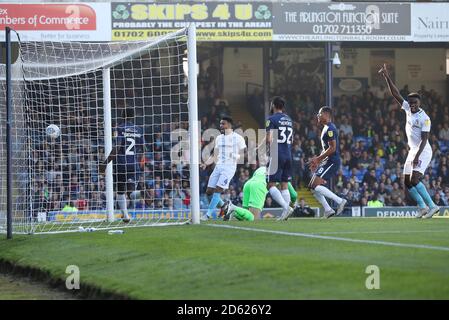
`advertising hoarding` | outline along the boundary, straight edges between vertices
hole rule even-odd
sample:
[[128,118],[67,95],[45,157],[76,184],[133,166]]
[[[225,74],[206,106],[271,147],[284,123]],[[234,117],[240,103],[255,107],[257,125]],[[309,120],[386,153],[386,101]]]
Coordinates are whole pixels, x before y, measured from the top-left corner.
[[373,3],[275,3],[273,7],[273,29],[275,41],[411,41],[410,15],[411,9],[409,4]]
[[112,40],[142,40],[160,36],[187,26],[191,23],[195,23],[197,28],[197,41],[272,41],[272,2],[263,3],[259,2],[254,3],[246,2],[217,2],[213,1],[200,3],[194,2],[162,3],[112,3]]
[[[110,21],[111,17],[109,3],[77,3],[57,4],[51,3],[43,4],[0,4],[0,29],[4,30],[5,26],[9,26],[18,32],[22,41],[110,41],[111,37]],[[0,39],[4,41],[4,32],[0,32]]]

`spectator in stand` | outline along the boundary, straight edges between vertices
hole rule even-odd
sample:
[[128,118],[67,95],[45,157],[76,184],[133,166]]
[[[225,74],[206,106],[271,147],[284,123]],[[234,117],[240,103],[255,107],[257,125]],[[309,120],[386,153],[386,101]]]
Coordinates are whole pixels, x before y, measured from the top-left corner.
[[440,192],[436,192],[433,199],[435,204],[439,206],[445,206],[445,204],[441,196]]
[[237,206],[241,206],[242,204],[242,200],[239,194],[238,195],[235,189],[232,189],[230,193],[230,200],[233,204]]
[[371,200],[366,204],[370,207],[383,207],[384,205],[385,204],[381,201],[379,196],[378,193],[375,192],[371,198]]
[[135,206],[135,209],[138,210],[144,210],[148,208],[144,198],[140,198],[142,199],[139,199]]
[[375,183],[377,183],[376,174],[374,168],[371,168],[365,173],[364,177],[362,181],[363,183],[367,183],[368,187],[371,189],[373,188]]
[[363,150],[361,141],[357,141],[355,145],[352,149],[351,159],[349,164],[349,168],[352,169],[358,166],[359,160],[361,158]]
[[306,203],[304,198],[301,198],[298,206],[296,206],[292,214],[293,217],[314,217],[315,215],[315,211]]
[[310,138],[308,146],[305,149],[305,155],[307,159],[317,156],[320,152],[320,148],[315,144],[315,140],[311,139]]
[[403,202],[404,197],[404,193],[399,187],[399,183],[395,182],[393,184],[393,188],[390,194],[390,198],[392,205],[398,205],[398,204]]
[[367,197],[363,196],[360,200],[360,206],[363,207],[368,206],[368,201]]
[[296,188],[300,188],[300,183],[303,179],[304,175],[304,153],[301,147],[300,141],[296,141],[294,144],[292,151],[292,161],[293,175],[292,179],[293,179],[292,183]]
[[77,212],[78,210],[73,202],[73,201],[68,200],[70,201],[67,201],[65,205],[62,210],[64,212]]
[[443,196],[442,197],[443,201],[446,207],[447,206],[449,205],[449,187],[445,187]]
[[90,204],[89,206],[90,210],[104,210],[107,208],[102,200],[99,192],[92,192],[92,199],[90,200]]
[[173,201],[172,205],[174,209],[181,209],[184,207],[183,202],[186,197],[186,195],[184,191],[182,191],[181,187],[179,182],[175,182],[174,189],[171,191],[169,197],[174,200]]
[[375,89],[375,97],[380,100],[383,100],[387,98],[388,91],[386,87],[385,87],[382,83],[376,91]]
[[334,179],[335,186],[339,188],[343,188],[347,183],[347,178],[343,175],[343,171],[340,169],[337,174],[337,175]]
[[439,171],[438,175],[441,177],[443,186],[444,185],[449,185],[449,171],[446,165],[443,165]]
[[370,158],[367,151],[366,150],[362,152],[362,155],[358,162],[358,166],[364,169],[369,169],[367,168],[371,165],[372,161],[373,163],[372,158]]
[[443,126],[443,128],[439,131],[438,138],[443,141],[446,142],[448,142],[449,140],[449,125],[448,123],[444,123]]
[[342,121],[339,129],[340,131],[343,135],[348,136],[348,135],[353,136],[353,132],[352,125],[348,123],[348,118],[345,116],[343,116],[341,121]]
[[265,201],[264,208],[271,208],[275,207],[272,199],[271,196],[267,196]]

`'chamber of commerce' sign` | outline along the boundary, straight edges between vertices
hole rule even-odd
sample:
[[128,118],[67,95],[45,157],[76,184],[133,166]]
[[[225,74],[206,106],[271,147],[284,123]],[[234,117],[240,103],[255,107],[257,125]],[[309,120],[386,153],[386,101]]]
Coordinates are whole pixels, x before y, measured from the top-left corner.
[[[4,29],[6,25],[18,32],[22,40],[33,40],[40,41],[44,40],[53,41],[110,41],[111,35],[110,26],[110,4],[106,3],[76,3],[54,4],[50,3],[46,4],[0,4],[0,29]],[[0,32],[0,39],[4,39],[4,33]]]
[[197,39],[201,41],[272,41],[272,4],[257,2],[213,2],[193,2],[165,3],[112,3],[112,40],[141,40],[156,37],[182,28],[193,22],[197,28]]
[[274,40],[283,41],[411,41],[410,17],[411,13],[410,4],[366,3],[275,3],[273,7],[273,24]]

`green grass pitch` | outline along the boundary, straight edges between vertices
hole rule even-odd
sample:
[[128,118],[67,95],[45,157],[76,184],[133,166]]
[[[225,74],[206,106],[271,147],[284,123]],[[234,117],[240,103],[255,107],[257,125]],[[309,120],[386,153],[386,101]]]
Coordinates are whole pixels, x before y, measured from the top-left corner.
[[[15,235],[13,241],[7,241],[3,234],[0,243],[0,258],[22,266],[30,266],[48,271],[53,277],[63,279],[68,276],[65,272],[67,265],[77,265],[80,270],[80,285],[89,284],[136,299],[209,299],[214,300],[255,299],[449,299],[449,219],[433,219],[425,220],[384,218],[335,218],[330,220],[316,219],[291,219],[286,222],[267,220],[248,222],[214,222],[198,225],[125,229],[125,233],[121,235],[108,235],[107,231],[43,235]],[[380,289],[368,290],[365,285],[367,277],[366,268],[372,264],[379,268]]]

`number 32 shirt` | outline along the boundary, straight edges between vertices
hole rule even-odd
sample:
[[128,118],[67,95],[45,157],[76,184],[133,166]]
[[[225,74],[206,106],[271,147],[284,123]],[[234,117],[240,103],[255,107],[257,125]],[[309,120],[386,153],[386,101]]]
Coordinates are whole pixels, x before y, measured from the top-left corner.
[[[293,134],[292,121],[290,117],[284,113],[275,113],[268,118],[266,122],[266,131],[268,132],[271,130],[276,129],[278,130],[277,135],[277,143],[278,151],[279,158],[291,158],[291,150],[293,138]],[[270,152],[270,153],[271,157],[275,156]]]

